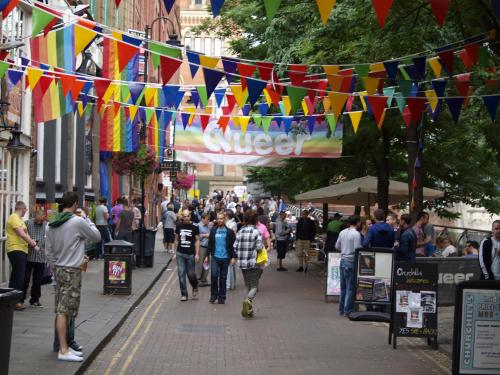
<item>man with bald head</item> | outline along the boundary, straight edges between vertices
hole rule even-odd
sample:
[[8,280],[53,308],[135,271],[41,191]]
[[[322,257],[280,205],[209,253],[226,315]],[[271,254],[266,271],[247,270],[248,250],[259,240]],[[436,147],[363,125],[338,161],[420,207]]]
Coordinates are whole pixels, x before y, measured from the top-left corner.
[[191,213],[188,209],[184,209],[181,214],[180,221],[176,228],[176,232],[174,248],[176,249],[173,259],[177,261],[178,275],[181,294],[181,301],[187,301],[188,297],[188,294],[186,282],[186,273],[192,288],[192,299],[196,298],[198,293],[198,283],[195,271],[195,263],[199,261],[200,243],[199,228],[191,222]]

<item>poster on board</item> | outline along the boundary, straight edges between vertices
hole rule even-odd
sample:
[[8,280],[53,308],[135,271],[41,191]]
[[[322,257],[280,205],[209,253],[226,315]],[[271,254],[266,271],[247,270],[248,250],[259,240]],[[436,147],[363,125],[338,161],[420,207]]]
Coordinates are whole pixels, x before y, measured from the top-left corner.
[[328,253],[327,282],[326,285],[326,296],[340,296],[340,262],[341,258],[340,253],[336,253],[330,252],[332,253]]
[[464,288],[462,293],[461,306],[460,343],[459,374],[500,374],[500,290],[490,289],[486,289]]

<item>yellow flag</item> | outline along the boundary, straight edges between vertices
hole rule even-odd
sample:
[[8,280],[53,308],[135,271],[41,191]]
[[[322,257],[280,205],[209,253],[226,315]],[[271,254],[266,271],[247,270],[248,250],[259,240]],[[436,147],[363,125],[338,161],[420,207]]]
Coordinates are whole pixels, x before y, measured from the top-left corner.
[[204,112],[207,114],[211,114],[213,110],[213,106],[206,106]]
[[348,113],[353,127],[354,132],[356,135],[359,125],[362,115],[363,111],[353,111],[355,112],[350,112]]
[[244,105],[247,99],[248,95],[248,90],[243,90],[242,86],[240,85],[231,85],[230,87],[233,94],[239,107],[242,108]]
[[367,111],[367,107],[366,102],[364,98],[367,94],[367,92],[365,91],[361,92],[359,92],[359,97],[361,101],[364,111]]
[[80,118],[81,117],[83,116],[84,110],[83,103],[81,102],[77,102],[77,107]]
[[370,77],[363,77],[364,85],[366,90],[369,95],[374,95],[376,92],[377,88],[379,84],[379,80],[378,78]]
[[323,67],[325,74],[330,75],[335,75],[339,72],[341,67],[338,65],[323,65]]
[[232,116],[233,124],[234,122],[234,127],[237,128],[240,126],[240,120],[239,116]]
[[122,37],[122,33],[121,33],[114,31],[112,32],[112,36],[114,39],[122,41],[123,40]]
[[76,57],[83,49],[96,37],[97,33],[89,29],[83,27],[75,23],[74,28],[74,38],[75,46],[74,53]]
[[220,59],[217,57],[212,57],[204,55],[199,55],[200,63],[201,66],[214,69],[218,64]]
[[138,111],[138,106],[132,105],[133,106],[129,106],[129,110],[130,118],[132,121],[134,120]]
[[427,60],[433,71],[437,79],[441,77],[442,67],[441,63],[439,61],[439,57],[434,57]]
[[327,22],[332,10],[336,3],[336,0],[316,0],[317,6],[324,26]]
[[245,134],[247,129],[248,124],[250,119],[250,116],[240,116],[239,120],[241,128],[242,135],[243,134]]
[[146,105],[149,106],[150,106],[154,105],[153,101],[154,101],[157,91],[158,90],[154,87],[152,87],[146,86],[144,90],[145,100]]
[[334,115],[336,121],[337,121],[343,109],[348,98],[349,94],[345,93],[329,92],[328,94]]
[[43,74],[43,71],[39,69],[35,69],[30,67],[27,67],[27,76],[30,89],[33,91],[37,84]]
[[330,108],[331,108],[330,99],[328,97],[324,97],[322,103],[323,101],[324,113],[329,112]]
[[46,39],[47,43],[47,49],[48,53],[47,60],[48,65],[55,67],[58,66],[57,55],[56,51],[58,50],[57,37],[56,39],[57,33],[55,32],[49,32],[47,35]]
[[428,100],[430,105],[433,112],[435,111],[439,101],[436,94],[435,90],[431,89],[432,90],[426,90],[425,92],[425,96],[426,96]]
[[185,109],[186,112],[191,113],[191,114],[188,120],[188,126],[192,126],[191,125],[193,121],[195,116],[196,108],[192,107],[189,107]]
[[385,71],[385,67],[383,63],[374,63],[370,65],[370,72],[374,72]]
[[303,108],[304,113],[306,116],[309,115],[309,110],[307,105],[305,101],[306,100],[302,100],[301,104],[302,106],[302,110]]
[[287,117],[290,113],[291,109],[291,104],[289,96],[282,96],[282,100],[285,110],[285,114]]
[[269,107],[270,105],[271,107],[272,101],[272,100],[267,90],[268,89],[265,89],[263,90],[266,101]]

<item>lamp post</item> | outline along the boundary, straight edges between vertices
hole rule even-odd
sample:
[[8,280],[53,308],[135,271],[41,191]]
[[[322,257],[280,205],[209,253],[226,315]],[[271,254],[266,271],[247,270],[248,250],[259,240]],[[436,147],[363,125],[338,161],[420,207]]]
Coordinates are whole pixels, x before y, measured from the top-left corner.
[[6,124],[5,118],[6,114],[6,110],[10,104],[8,102],[0,101],[0,130],[7,130],[11,132],[11,137],[8,142],[6,147],[9,152],[13,158],[16,158],[20,153],[24,151],[31,150],[30,146],[26,145],[21,141],[21,137],[22,131],[20,130],[20,126],[17,122],[12,126]]
[[[149,47],[150,30],[152,31],[154,24],[159,21],[162,20],[166,22],[170,22],[172,26],[172,33],[168,34],[169,39],[166,43],[173,46],[182,47],[182,46],[175,31],[175,25],[171,19],[161,16],[153,20],[150,25],[145,25],[145,37],[144,66],[144,83],[148,83],[148,77]],[[145,249],[146,237],[144,221],[145,215],[145,179],[141,177],[141,209],[140,232],[140,253],[137,265],[139,267],[145,267]],[[146,124],[143,124],[141,131],[141,137],[143,141],[146,139]],[[174,163],[175,161],[175,151],[174,153]]]

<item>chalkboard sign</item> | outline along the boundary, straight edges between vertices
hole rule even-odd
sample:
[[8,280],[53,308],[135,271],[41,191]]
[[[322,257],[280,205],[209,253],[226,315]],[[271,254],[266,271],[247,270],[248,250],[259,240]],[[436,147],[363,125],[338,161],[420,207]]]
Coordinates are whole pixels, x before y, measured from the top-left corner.
[[500,281],[468,281],[458,284],[457,288],[453,338],[452,375],[467,374],[500,374]]
[[432,342],[434,348],[437,349],[438,324],[438,312],[437,308],[438,288],[438,269],[437,264],[406,262],[397,262],[394,268],[393,283],[394,281],[392,304],[392,316],[389,335],[389,344],[393,339],[393,347],[396,348],[396,337],[427,337],[429,345]]

